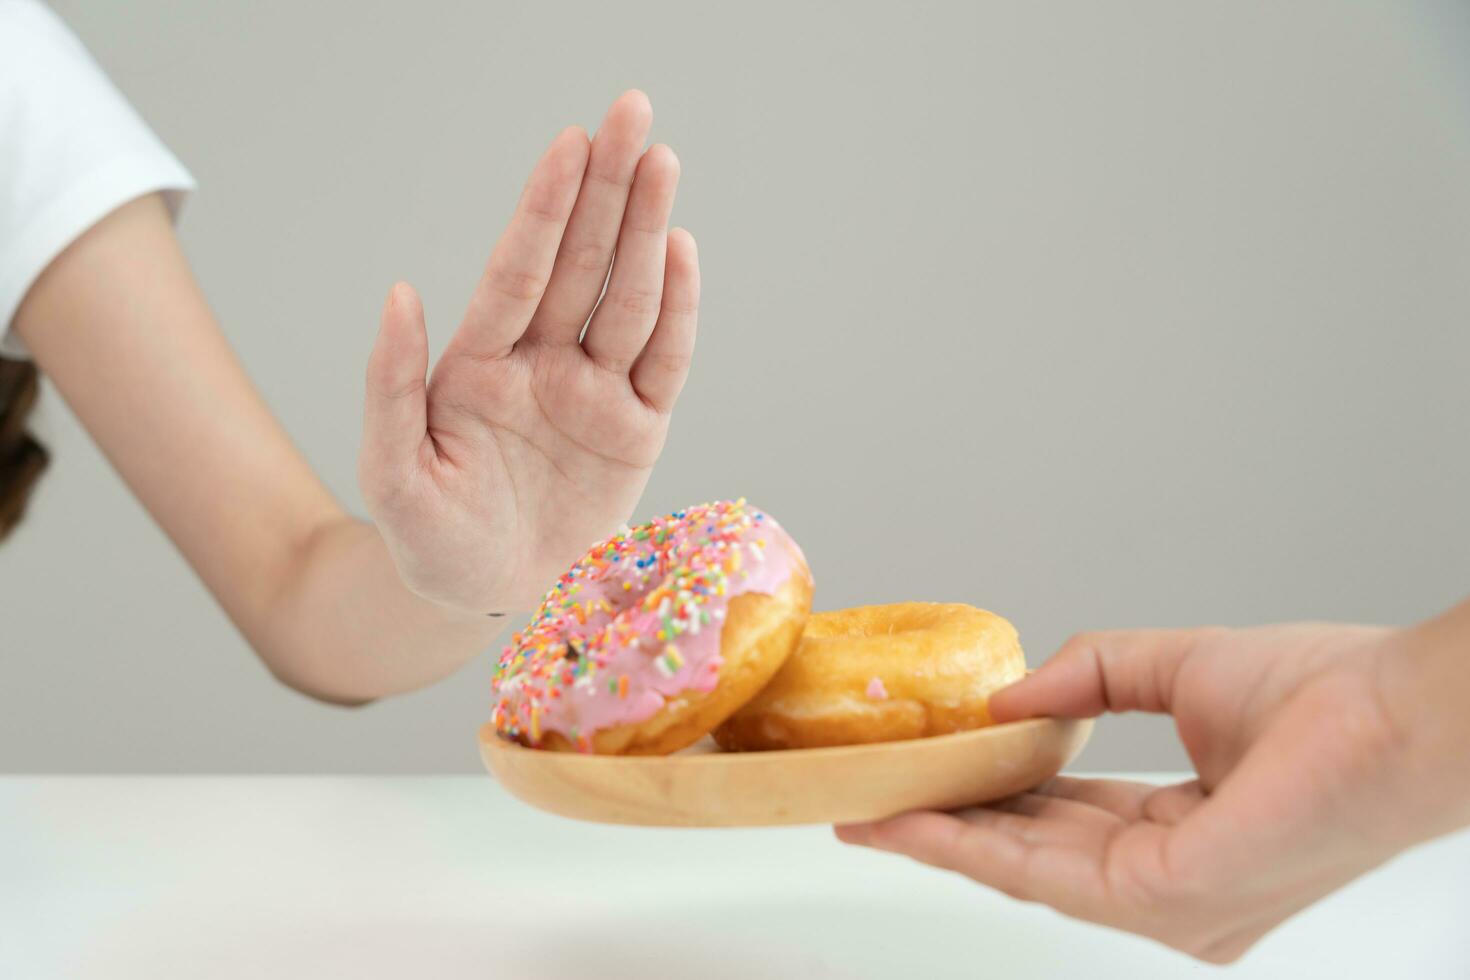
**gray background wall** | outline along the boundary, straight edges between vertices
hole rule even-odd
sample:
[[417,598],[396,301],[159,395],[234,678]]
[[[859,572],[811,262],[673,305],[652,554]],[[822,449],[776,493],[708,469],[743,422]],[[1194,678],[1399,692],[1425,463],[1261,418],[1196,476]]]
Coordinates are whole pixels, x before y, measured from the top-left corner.
[[[681,153],[685,176],[677,217],[701,239],[706,294],[697,366],[641,515],[710,497],[745,494],[780,517],[812,556],[822,607],[912,598],[974,601],[1013,617],[1036,664],[1077,628],[1321,618],[1404,622],[1435,612],[1470,589],[1470,29],[1461,4],[1205,3],[898,5],[687,4],[57,3],[57,7],[201,181],[181,233],[222,322],[261,388],[332,488],[355,508],[361,372],[387,285],[403,276],[423,290],[436,343],[446,340],[532,160],[563,123],[593,124],[622,87],[643,86],[655,101],[656,135]],[[26,527],[0,554],[0,771],[474,771],[474,731],[487,711],[488,658],[432,690],[355,711],[324,708],[276,686],[53,395],[41,415],[57,459]],[[1161,768],[1185,764],[1166,719],[1109,719],[1081,763],[1090,768]]]

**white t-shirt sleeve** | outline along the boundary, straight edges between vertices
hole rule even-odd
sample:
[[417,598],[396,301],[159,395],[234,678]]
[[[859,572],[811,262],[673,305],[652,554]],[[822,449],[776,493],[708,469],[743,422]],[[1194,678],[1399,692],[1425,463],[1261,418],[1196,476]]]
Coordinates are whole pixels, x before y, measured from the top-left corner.
[[16,311],[33,282],[62,250],[111,211],[144,194],[161,191],[175,215],[186,193],[195,187],[192,177],[146,125],[57,15],[35,0],[0,0],[0,356],[24,357],[27,353],[9,328]]

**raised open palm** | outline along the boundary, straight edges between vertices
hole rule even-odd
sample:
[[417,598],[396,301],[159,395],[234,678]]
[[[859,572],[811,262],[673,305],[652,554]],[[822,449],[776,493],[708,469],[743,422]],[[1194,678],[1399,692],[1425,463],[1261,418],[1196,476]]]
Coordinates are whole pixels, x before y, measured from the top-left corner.
[[629,518],[663,445],[673,405],[687,374],[694,342],[699,285],[696,246],[687,232],[667,230],[679,175],[678,160],[665,145],[642,150],[651,124],[651,107],[642,92],[631,91],[616,100],[592,142],[576,127],[562,131],[536,165],[507,230],[495,248],[461,325],[429,378],[423,310],[412,288],[400,283],[389,297],[368,372],[365,438],[358,471],[364,495],[405,582],[419,594],[465,611],[492,612],[529,607],[578,555]]

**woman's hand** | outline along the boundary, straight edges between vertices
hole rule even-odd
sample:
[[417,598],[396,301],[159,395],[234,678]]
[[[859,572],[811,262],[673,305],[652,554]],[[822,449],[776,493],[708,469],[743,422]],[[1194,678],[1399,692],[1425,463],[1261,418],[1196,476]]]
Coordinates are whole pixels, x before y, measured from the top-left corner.
[[[421,307],[407,286],[392,291],[369,369],[362,485],[378,525],[366,525],[345,513],[294,447],[239,366],[192,275],[160,199],[153,194],[119,207],[72,243],[38,278],[15,315],[16,330],[96,441],[276,676],[299,691],[330,701],[356,703],[430,684],[484,650],[501,626],[483,614],[528,606],[581,551],[629,515],[658,454],[693,345],[698,283],[694,244],[686,233],[666,233],[678,166],[666,147],[641,151],[651,119],[646,97],[633,91],[618,99],[592,144],[576,129],[561,134],[538,165],[458,332],[426,387],[427,351]],[[604,299],[598,301],[614,250],[618,255]]]
[[390,294],[368,370],[365,438],[358,471],[368,505],[405,583],[418,594],[456,609],[482,613],[528,608],[581,552],[629,518],[663,445],[673,405],[687,374],[694,342],[699,286],[696,247],[687,232],[667,230],[680,169],[673,152],[659,144],[643,152],[652,117],[644,94],[632,90],[616,100],[592,143],[578,127],[561,132],[539,162],[474,294],[462,324],[426,383],[428,353],[422,307],[410,286],[400,284]]
[[[1044,903],[1075,917],[1142,934],[1209,961],[1230,962],[1281,921],[1411,844],[1446,831],[1467,819],[1463,773],[1470,732],[1439,730],[1422,740],[1401,698],[1423,699],[1429,684],[1407,680],[1426,662],[1418,635],[1368,626],[1296,625],[1255,629],[1103,632],[1077,636],[1032,676],[995,695],[990,705],[997,722],[1036,716],[1089,717],[1108,711],[1171,712],[1199,778],[1165,789],[1115,780],[1058,778],[1015,798],[954,813],[912,813],[874,824],[837,828],[842,841],[901,853],[969,876],[1017,898]],[[1459,676],[1461,699],[1467,694],[1464,654],[1454,662],[1437,654],[1439,676]],[[1453,808],[1445,785],[1457,781]]]

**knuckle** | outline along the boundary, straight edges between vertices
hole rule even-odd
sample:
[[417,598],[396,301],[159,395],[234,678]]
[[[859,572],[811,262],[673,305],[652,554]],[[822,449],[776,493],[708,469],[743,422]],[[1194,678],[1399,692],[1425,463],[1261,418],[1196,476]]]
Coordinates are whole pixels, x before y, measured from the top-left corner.
[[406,381],[389,379],[370,373],[368,381],[369,389],[380,398],[392,401],[397,401],[422,395],[426,389],[425,381],[420,378],[412,378]]
[[492,290],[510,299],[522,302],[537,300],[544,292],[547,282],[546,276],[520,270],[496,268],[487,273],[487,283]]
[[667,237],[667,224],[641,220],[637,217],[632,217],[626,223],[623,229],[624,233],[631,233],[653,239],[662,239]]
[[595,350],[589,350],[590,355],[597,366],[616,375],[625,373],[638,356],[638,351],[629,349],[626,345],[617,345],[609,346],[605,344],[598,345]]
[[1071,635],[1063,644],[1058,652],[1058,656],[1074,657],[1085,654],[1097,647],[1098,634],[1094,632],[1079,632]]
[[609,301],[615,309],[634,317],[644,318],[656,315],[660,309],[660,294],[647,289],[623,287],[609,297]]
[[586,171],[585,180],[589,183],[596,184],[612,190],[625,191],[631,183],[633,175],[631,171],[624,175],[613,168],[590,163]]
[[611,262],[611,249],[599,242],[587,240],[566,243],[562,250],[562,260],[574,270],[589,274],[602,274],[606,272]]
[[692,301],[664,300],[661,305],[661,312],[667,315],[683,318],[692,319],[696,317],[698,312],[698,301]]
[[679,375],[687,370],[691,362],[691,358],[688,354],[659,352],[649,352],[644,354],[642,359],[647,368],[666,375]]
[[523,213],[541,222],[560,223],[564,220],[564,210],[558,188],[550,186],[535,186],[528,190],[521,206]]

